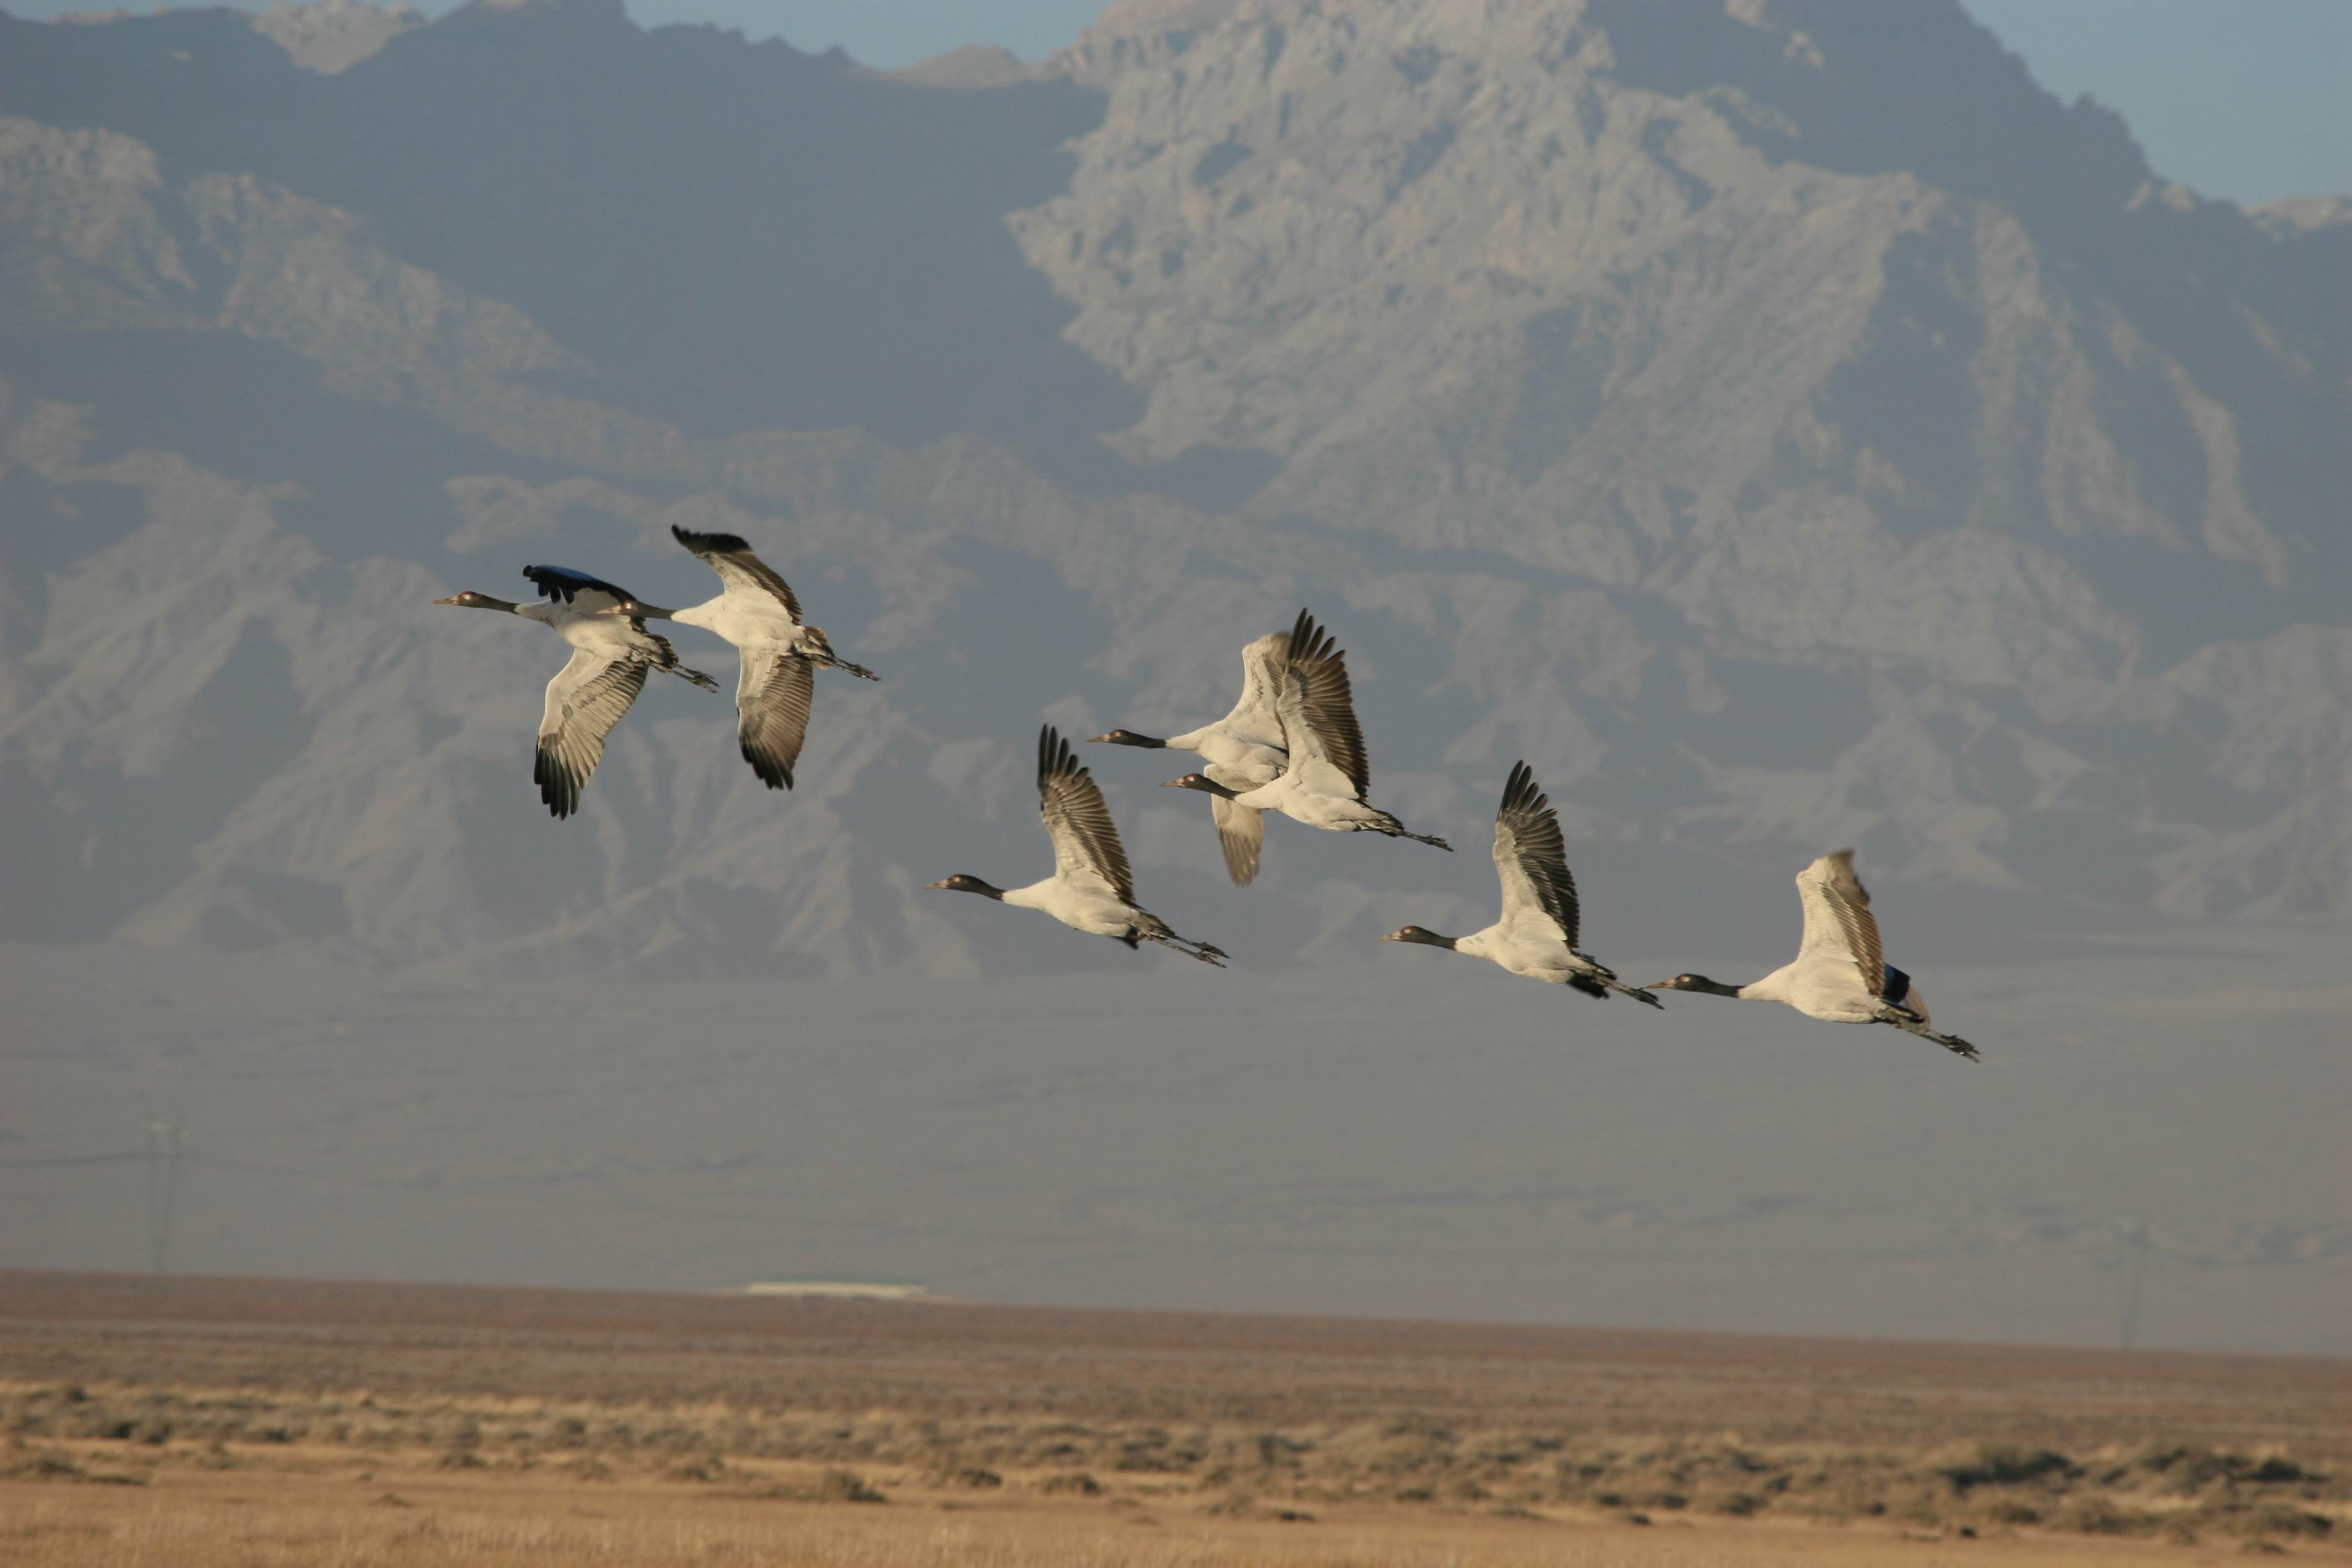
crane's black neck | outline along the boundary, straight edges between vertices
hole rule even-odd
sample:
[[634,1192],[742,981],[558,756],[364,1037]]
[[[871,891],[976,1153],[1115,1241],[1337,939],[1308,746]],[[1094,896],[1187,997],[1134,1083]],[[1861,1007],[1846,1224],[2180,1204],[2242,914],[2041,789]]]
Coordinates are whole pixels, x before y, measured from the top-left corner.
[[1423,928],[1410,925],[1397,931],[1390,940],[1435,946],[1449,950],[1455,950],[1459,939],[1441,935]]
[[1727,985],[1704,976],[1687,974],[1677,978],[1671,988],[1737,998],[1740,997],[1746,987],[1741,985]]

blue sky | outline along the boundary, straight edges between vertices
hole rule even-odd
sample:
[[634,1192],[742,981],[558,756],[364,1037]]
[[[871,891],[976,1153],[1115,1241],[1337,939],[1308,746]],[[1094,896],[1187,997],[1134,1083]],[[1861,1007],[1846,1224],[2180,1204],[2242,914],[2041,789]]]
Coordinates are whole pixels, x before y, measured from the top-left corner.
[[[1971,14],[2023,58],[2041,85],[2068,100],[2085,92],[2122,112],[2158,172],[2211,196],[2251,204],[2291,195],[2352,191],[2352,0],[1962,0]],[[814,50],[839,46],[864,63],[884,68],[906,65],[969,41],[1002,44],[1025,58],[1040,57],[1071,39],[1107,0],[627,0],[641,25],[706,21]],[[33,17],[92,7],[95,0],[0,0],[0,8]],[[446,11],[456,0],[423,0],[427,13]]]

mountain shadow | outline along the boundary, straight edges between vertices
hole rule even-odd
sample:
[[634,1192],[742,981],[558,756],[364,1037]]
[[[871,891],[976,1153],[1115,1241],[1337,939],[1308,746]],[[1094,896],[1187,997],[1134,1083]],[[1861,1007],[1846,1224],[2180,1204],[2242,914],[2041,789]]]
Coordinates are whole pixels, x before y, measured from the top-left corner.
[[481,294],[513,304],[599,368],[595,396],[705,434],[860,426],[906,441],[965,431],[1002,439],[1051,469],[1080,462],[1092,435],[1132,422],[1134,395],[1058,336],[1072,312],[1023,258],[1002,220],[1062,188],[1070,164],[1060,145],[1100,121],[1102,95],[1067,80],[1029,81],[977,90],[890,82],[835,54],[819,58],[707,27],[635,28],[615,0],[533,0],[519,5],[470,4],[332,77],[303,70],[236,12],[182,12],[79,28],[0,19],[0,110],[64,127],[113,129],[154,148],[168,184],[215,171],[251,174],[367,216],[390,252]]

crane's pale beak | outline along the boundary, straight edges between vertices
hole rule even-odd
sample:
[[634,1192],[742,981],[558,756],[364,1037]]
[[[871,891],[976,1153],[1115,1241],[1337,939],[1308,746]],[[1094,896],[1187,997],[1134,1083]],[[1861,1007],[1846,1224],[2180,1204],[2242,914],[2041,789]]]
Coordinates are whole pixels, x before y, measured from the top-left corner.
[[455,605],[460,603],[460,596],[454,595],[436,599],[432,602],[436,605]]

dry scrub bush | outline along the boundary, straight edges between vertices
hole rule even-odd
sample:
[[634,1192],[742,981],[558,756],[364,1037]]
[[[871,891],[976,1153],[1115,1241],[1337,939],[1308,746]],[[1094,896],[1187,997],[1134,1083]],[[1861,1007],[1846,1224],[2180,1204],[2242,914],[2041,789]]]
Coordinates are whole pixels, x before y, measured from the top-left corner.
[[2041,1446],[1975,1443],[1923,1450],[1745,1442],[1737,1436],[1611,1437],[1416,1418],[1268,1426],[1263,1417],[1190,1426],[984,1414],[964,1417],[864,1410],[745,1408],[711,1401],[515,1400],[341,1392],[283,1393],[26,1383],[0,1385],[0,1425],[22,1452],[37,1439],[64,1465],[89,1472],[94,1452],[145,1455],[141,1463],[229,1467],[263,1460],[262,1447],[300,1444],[386,1455],[407,1453],[453,1469],[523,1470],[561,1457],[559,1473],[587,1482],[631,1475],[740,1489],[767,1480],[758,1467],[785,1463],[843,1478],[771,1493],[845,1502],[878,1499],[866,1471],[924,1477],[935,1487],[971,1490],[1010,1485],[1054,1495],[1099,1496],[1102,1475],[1132,1478],[1119,1489],[1187,1492],[1236,1510],[1363,1503],[1455,1510],[1574,1507],[1601,1513],[1847,1520],[1887,1517],[1941,1530],[2032,1527],[2139,1536],[2176,1528],[2252,1539],[2329,1537],[2352,1492],[2345,1479],[2274,1450],[2237,1451],[2178,1444],[2072,1456]]

